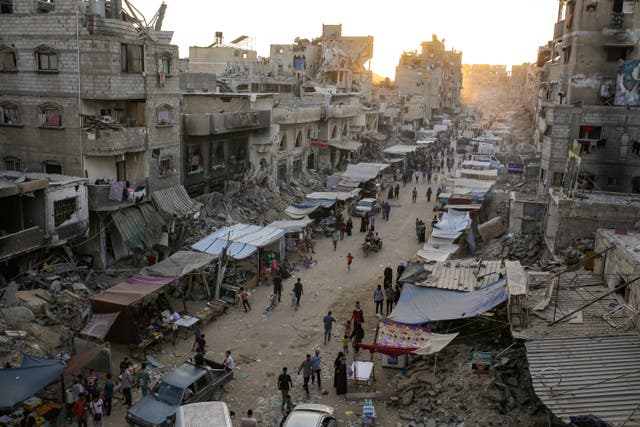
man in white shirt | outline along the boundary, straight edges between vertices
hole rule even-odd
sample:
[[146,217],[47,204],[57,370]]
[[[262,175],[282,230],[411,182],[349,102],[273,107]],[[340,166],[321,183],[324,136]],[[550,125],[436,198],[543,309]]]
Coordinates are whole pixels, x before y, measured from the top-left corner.
[[234,361],[229,350],[227,350],[226,353],[226,357],[223,363],[226,371],[232,371],[235,367]]

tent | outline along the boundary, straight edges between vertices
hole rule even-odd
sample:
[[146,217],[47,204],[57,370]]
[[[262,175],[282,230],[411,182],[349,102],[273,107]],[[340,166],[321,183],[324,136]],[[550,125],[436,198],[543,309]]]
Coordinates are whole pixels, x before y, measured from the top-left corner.
[[409,153],[415,152],[419,146],[415,145],[406,145],[398,144],[400,145],[396,145],[383,149],[383,153],[387,154],[396,155],[401,155],[403,156]]
[[134,329],[133,306],[142,303],[144,299],[149,297],[163,289],[166,285],[174,281],[176,277],[170,277],[153,284],[138,284],[123,282],[90,297],[89,301],[95,314],[120,313],[105,337],[107,340],[120,343],[136,343],[138,338]]
[[380,320],[378,325],[375,344],[369,345],[360,343],[358,347],[368,350],[372,353],[379,353],[391,356],[395,356],[412,353],[423,354],[432,354],[440,351],[454,339],[458,334],[433,334],[428,327],[415,326],[407,325],[386,320]]
[[66,363],[60,360],[46,359],[24,354],[22,364],[19,368],[8,368],[0,369],[0,383],[2,386],[0,389],[0,410],[9,410],[16,404],[29,398],[50,384],[61,376],[64,372],[66,368]]
[[433,288],[419,287],[408,283],[404,285],[400,298],[389,319],[398,322],[408,324],[420,324],[432,321],[461,319],[477,316],[507,300],[507,293],[506,280],[502,278],[481,289],[471,292],[463,292]]
[[318,199],[322,200],[341,201],[345,201],[353,198],[357,198],[359,194],[360,190],[356,189],[351,191],[345,192],[337,191],[339,192],[315,192],[311,193],[306,196],[307,199],[312,199],[316,200]]
[[306,217],[303,218],[298,220],[283,220],[275,221],[268,225],[268,227],[279,229],[282,229],[286,233],[293,233],[300,232],[306,227],[314,221]]
[[328,208],[332,207],[336,203],[335,199],[332,200],[328,199],[312,199],[308,198],[303,202],[296,205],[292,205],[288,206],[285,210],[286,215],[293,219],[300,219],[313,213],[318,209],[323,208]]
[[166,259],[144,269],[140,272],[146,276],[174,277],[178,278],[183,276],[212,262],[216,257],[206,253],[190,251],[178,251]]
[[381,170],[379,166],[372,164],[359,163],[357,164],[348,164],[346,171],[342,175],[342,179],[353,182],[358,182],[358,183],[374,179],[377,177]]
[[224,227],[209,235],[192,245],[192,249],[202,252],[217,256],[228,246],[228,256],[237,260],[246,258],[254,253],[260,248],[270,245],[282,239],[285,234],[283,230],[270,227],[266,227],[239,223],[229,227]]

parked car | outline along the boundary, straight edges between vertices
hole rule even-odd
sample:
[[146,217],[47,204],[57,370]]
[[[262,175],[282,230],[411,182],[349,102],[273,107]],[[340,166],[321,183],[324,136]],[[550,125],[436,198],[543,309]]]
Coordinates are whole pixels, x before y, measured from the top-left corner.
[[366,212],[370,212],[377,213],[380,211],[380,205],[376,199],[370,198],[364,198],[357,202],[355,207],[354,216],[364,216]]
[[296,406],[292,412],[288,416],[283,427],[336,427],[337,423],[335,417],[333,417],[334,410],[333,407],[321,404],[301,404]]
[[176,413],[175,427],[183,427],[202,426],[207,425],[219,427],[233,427],[230,412],[225,402],[213,401],[215,402],[203,402],[190,404],[179,407]]
[[158,381],[144,398],[129,408],[126,417],[126,421],[129,425],[146,427],[167,426],[174,426],[177,409],[182,405],[212,400],[215,391],[233,378],[233,372],[224,370],[222,365],[205,359],[204,364],[198,365],[189,361],[184,363]]

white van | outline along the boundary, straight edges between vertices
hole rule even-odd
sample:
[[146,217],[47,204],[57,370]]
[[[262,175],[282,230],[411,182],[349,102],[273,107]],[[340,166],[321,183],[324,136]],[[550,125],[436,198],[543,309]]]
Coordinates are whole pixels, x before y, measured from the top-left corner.
[[213,401],[211,402],[202,402],[190,404],[179,407],[176,413],[175,427],[206,427],[210,426],[223,427],[233,427],[229,410],[225,402]]

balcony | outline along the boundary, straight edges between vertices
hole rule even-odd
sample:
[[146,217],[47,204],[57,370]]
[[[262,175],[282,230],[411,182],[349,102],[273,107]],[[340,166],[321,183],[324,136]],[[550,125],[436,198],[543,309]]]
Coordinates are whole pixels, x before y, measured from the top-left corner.
[[185,134],[192,136],[202,136],[212,134],[222,134],[241,131],[263,129],[269,129],[271,121],[271,113],[267,110],[259,110],[257,111],[218,113],[185,114],[184,118]]
[[554,25],[554,33],[553,40],[556,41],[561,38],[564,34],[565,26],[566,22],[563,20],[558,22]]
[[84,154],[91,156],[110,156],[124,154],[128,152],[133,152],[144,151],[146,147],[147,136],[146,127],[131,127],[133,128],[113,129],[100,129],[82,130],[82,137]]
[[137,201],[135,199],[131,201],[127,199],[119,201],[110,200],[109,196],[111,189],[111,184],[101,185],[88,185],[89,209],[92,211],[111,211],[120,209],[150,200],[150,192],[148,186],[148,179],[144,179],[133,182],[130,182],[130,188],[134,189],[142,187],[147,183],[147,190],[144,195],[140,194]]
[[359,114],[360,110],[360,105],[355,105],[348,104],[344,105],[328,105],[324,107],[325,113],[325,119],[334,118],[344,118],[353,117]]
[[321,106],[306,106],[286,107],[273,108],[273,122],[280,124],[290,124],[314,122],[321,120],[322,110]]
[[44,232],[38,227],[33,227],[21,231],[6,235],[0,237],[0,261],[8,259],[12,257],[40,247],[44,242]]

